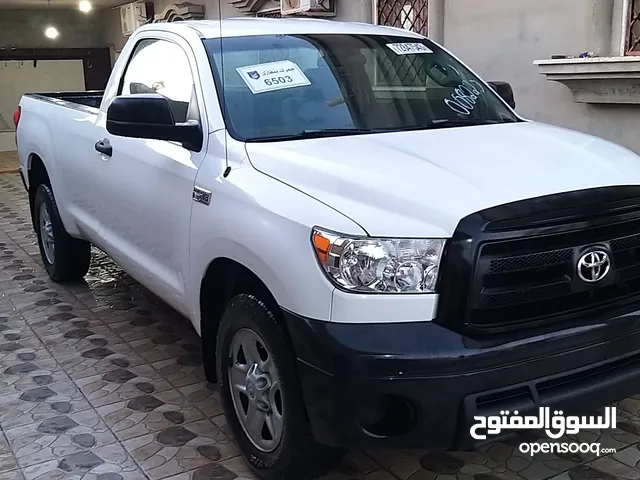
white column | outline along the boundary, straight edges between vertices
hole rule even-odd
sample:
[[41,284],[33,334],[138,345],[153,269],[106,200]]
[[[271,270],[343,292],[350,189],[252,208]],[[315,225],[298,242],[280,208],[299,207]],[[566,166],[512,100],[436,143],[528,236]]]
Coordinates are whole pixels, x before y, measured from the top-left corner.
[[445,0],[424,0],[428,2],[428,37],[437,43],[444,44],[444,26],[445,4]]
[[590,50],[600,56],[609,56],[612,52],[610,51],[612,30],[612,21],[614,0],[591,0],[591,7],[590,30]]

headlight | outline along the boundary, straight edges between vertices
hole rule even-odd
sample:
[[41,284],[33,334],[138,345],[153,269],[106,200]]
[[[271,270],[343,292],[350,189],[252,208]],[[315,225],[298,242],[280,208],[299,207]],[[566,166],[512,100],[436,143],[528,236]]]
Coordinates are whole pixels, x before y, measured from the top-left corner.
[[320,263],[332,281],[343,288],[362,293],[435,293],[439,265],[445,243],[445,239],[396,239],[354,238],[344,237],[314,228],[312,236],[313,245]]

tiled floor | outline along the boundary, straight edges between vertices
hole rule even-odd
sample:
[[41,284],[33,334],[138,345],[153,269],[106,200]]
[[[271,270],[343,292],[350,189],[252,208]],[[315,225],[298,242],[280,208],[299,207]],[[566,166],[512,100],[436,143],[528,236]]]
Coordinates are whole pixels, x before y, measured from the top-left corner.
[[0,151],[0,174],[18,172],[18,159],[16,151],[10,151],[4,152]]
[[[252,478],[228,433],[215,386],[204,383],[199,342],[189,323],[152,296],[97,251],[86,283],[66,288],[50,282],[40,267],[36,243],[31,229],[25,195],[17,175],[0,175],[0,429],[0,480],[36,479],[105,480],[222,480]],[[455,480],[538,479],[576,480],[581,479],[640,479],[640,396],[620,402],[618,430],[580,433],[577,439],[619,449],[615,455],[596,459],[592,455],[570,454],[563,455],[541,454],[532,459],[519,452],[516,446],[521,440],[497,444],[481,452],[462,453],[386,452],[350,452],[338,469],[326,476],[324,480],[367,479]]]

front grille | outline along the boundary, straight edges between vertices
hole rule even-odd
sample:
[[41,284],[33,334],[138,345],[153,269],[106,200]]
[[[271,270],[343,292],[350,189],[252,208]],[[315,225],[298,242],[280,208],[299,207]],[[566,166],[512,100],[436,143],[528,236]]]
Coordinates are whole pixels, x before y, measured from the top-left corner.
[[[482,333],[520,329],[554,322],[559,326],[566,320],[611,309],[626,304],[640,304],[640,187],[611,187],[561,194],[513,203],[473,214],[461,221],[446,251],[441,270],[441,300],[438,321],[454,329]],[[584,253],[595,246],[608,252],[612,262],[611,272],[602,280],[592,284],[582,281],[577,275],[577,262]]]

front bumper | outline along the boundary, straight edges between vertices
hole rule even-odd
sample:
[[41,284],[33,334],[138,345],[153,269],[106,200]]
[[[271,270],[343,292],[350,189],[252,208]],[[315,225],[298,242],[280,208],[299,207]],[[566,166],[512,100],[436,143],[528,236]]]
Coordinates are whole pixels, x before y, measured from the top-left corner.
[[479,445],[469,434],[474,415],[490,415],[506,410],[535,415],[540,405],[561,409],[567,414],[586,412],[640,392],[640,311],[607,321],[553,332],[539,332],[526,338],[507,337],[477,340],[446,329],[433,322],[370,324],[341,324],[313,321],[285,311],[285,317],[298,359],[298,370],[308,413],[316,440],[330,445],[368,448],[468,449]]

